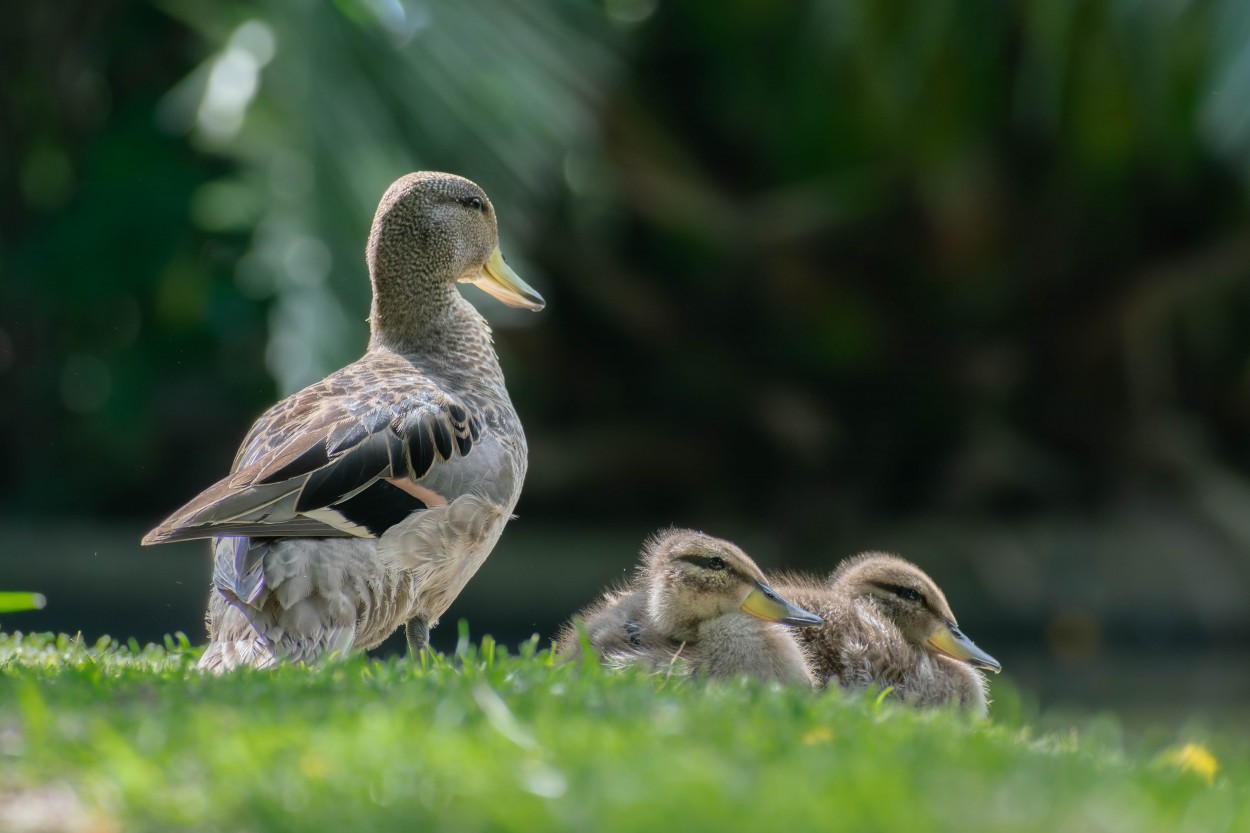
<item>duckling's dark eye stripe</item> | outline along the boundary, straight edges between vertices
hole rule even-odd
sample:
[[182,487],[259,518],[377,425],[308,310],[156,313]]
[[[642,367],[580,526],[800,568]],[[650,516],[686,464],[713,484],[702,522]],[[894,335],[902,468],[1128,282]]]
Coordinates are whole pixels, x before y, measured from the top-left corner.
[[678,560],[684,561],[709,571],[722,570],[736,574],[738,572],[720,556],[712,556],[697,554],[685,554],[678,557]]
[[881,589],[894,594],[906,600],[917,602],[928,608],[928,602],[924,595],[913,588],[882,582],[874,582],[875,585]]

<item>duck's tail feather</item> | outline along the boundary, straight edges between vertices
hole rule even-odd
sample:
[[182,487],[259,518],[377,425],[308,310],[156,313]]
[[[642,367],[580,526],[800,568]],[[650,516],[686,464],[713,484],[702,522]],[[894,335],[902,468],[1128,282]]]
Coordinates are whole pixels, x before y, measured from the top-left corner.
[[198,663],[199,670],[221,673],[242,667],[267,668],[277,665],[278,659],[273,642],[260,633],[245,612],[246,606],[218,587],[213,588],[207,613],[207,623],[211,641]]
[[223,673],[242,667],[269,668],[277,664],[277,659],[268,643],[258,636],[252,639],[248,639],[211,642],[197,665],[200,670],[215,673]]

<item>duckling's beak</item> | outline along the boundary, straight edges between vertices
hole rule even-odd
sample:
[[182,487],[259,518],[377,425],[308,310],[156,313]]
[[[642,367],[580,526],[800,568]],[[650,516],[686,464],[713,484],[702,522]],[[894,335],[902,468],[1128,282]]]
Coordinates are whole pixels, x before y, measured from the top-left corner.
[[521,279],[505,262],[500,249],[496,247],[478,276],[464,278],[498,300],[510,306],[538,311],[544,308],[545,302],[541,295]]
[[773,589],[763,582],[756,582],[755,586],[741,604],[740,609],[749,614],[766,621],[799,626],[811,626],[823,624],[822,618],[795,605],[777,594]]
[[1001,664],[964,635],[953,622],[947,622],[938,628],[928,640],[929,646],[939,653],[970,664],[974,667],[998,673],[1002,670]]

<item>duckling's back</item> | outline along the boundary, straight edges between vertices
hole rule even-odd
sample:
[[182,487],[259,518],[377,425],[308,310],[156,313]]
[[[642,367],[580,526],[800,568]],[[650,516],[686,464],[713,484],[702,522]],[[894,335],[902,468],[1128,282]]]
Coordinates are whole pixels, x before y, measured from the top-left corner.
[[557,640],[556,651],[559,656],[571,659],[581,656],[583,643],[579,628],[583,630],[590,645],[604,658],[636,654],[668,646],[667,641],[658,637],[653,628],[647,626],[646,593],[634,587],[616,591],[609,591],[597,602],[579,612],[562,628]]
[[812,675],[820,686],[827,685],[831,678],[840,678],[843,672],[842,645],[846,628],[841,625],[847,613],[818,578],[791,574],[779,577],[772,585],[777,592],[797,605],[821,617],[825,625],[790,629],[799,645],[805,652]]

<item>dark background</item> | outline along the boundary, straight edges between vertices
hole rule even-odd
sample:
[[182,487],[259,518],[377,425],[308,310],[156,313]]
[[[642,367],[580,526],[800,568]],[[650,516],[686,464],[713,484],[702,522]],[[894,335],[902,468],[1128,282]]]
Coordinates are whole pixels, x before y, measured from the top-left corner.
[[359,355],[367,339],[363,244],[375,203],[389,181],[410,170],[435,167],[472,177],[493,196],[509,261],[550,303],[540,315],[507,309],[467,288],[488,318],[532,446],[530,473],[515,523],[436,633],[436,646],[451,647],[458,618],[507,642],[544,634],[632,565],[641,538],[662,524],[692,525],[739,541],[765,566],[825,570],[859,549],[897,549],[941,583],[966,630],[1042,705],[1250,720],[1250,207],[1250,7],[1240,2],[982,2],[978,0],[773,2],[342,0],[332,3],[92,2],[18,3],[0,40],[0,589],[44,591],[46,610],[4,617],[1,627],[153,639],[179,629],[198,639],[209,565],[203,542],[141,551],[141,534],[225,471],[248,424],[268,404]]

